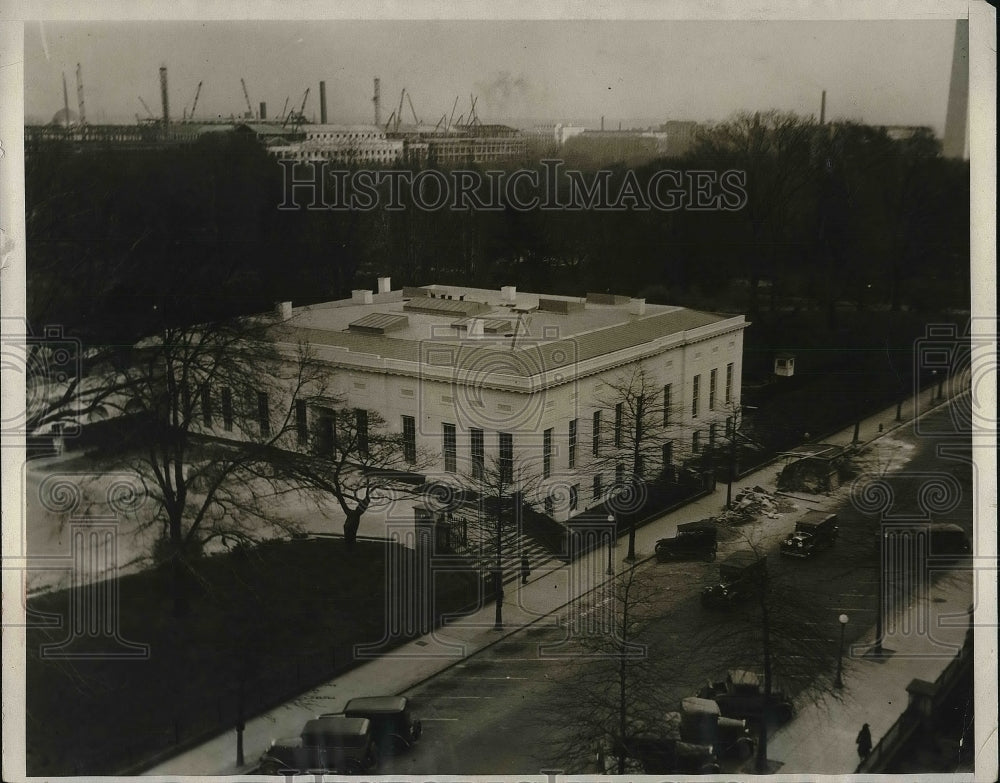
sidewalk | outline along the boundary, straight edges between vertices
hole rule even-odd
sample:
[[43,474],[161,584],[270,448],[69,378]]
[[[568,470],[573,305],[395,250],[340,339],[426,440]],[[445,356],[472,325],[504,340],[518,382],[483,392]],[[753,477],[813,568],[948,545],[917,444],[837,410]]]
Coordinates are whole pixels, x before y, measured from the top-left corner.
[[[551,615],[594,587],[604,577],[609,557],[607,546],[589,553],[572,571],[557,559],[534,568],[528,584],[507,588],[507,599],[503,606],[504,630],[493,630],[495,607],[491,605],[359,666],[297,699],[247,722],[244,734],[245,766],[235,766],[235,731],[230,731],[145,771],[149,775],[233,775],[250,771],[272,739],[297,735],[305,721],[322,712],[337,712],[349,699],[362,695],[402,693],[473,654],[536,622],[556,622]],[[928,643],[926,637],[887,639],[885,645],[897,653],[881,664],[845,655],[843,699],[803,707],[794,720],[772,738],[768,756],[783,765],[779,772],[853,773],[858,761],[853,739],[862,723],[869,722],[875,743],[900,714],[906,703],[905,686],[914,676],[933,681],[949,661],[942,656],[917,660],[907,657]],[[680,523],[716,515],[725,503],[726,485],[720,482],[715,492],[636,530],[636,551],[639,561],[651,557],[656,540],[673,534]],[[931,618],[939,618],[944,613],[964,615],[971,601],[971,587],[948,578],[948,588],[934,594]],[[895,406],[860,422],[860,442],[878,438],[880,424],[885,432],[912,423],[915,401],[911,398],[903,406],[903,423],[895,422]],[[734,482],[733,491],[758,485],[772,488],[783,464],[780,460]],[[617,573],[625,564],[627,535],[610,552]],[[966,628],[935,629],[935,638],[943,642],[957,637],[959,647]],[[853,426],[821,440],[826,443],[850,444],[854,431]],[[915,404],[920,415],[935,406],[930,403],[936,388],[919,394]],[[591,584],[575,579],[580,573],[595,575]]]

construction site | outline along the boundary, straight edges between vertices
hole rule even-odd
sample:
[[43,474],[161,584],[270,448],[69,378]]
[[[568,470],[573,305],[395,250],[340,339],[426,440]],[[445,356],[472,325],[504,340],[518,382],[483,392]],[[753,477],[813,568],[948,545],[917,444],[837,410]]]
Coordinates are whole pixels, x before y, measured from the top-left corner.
[[66,77],[63,73],[63,106],[47,125],[25,125],[25,142],[28,153],[41,144],[56,142],[69,143],[79,148],[152,149],[191,144],[206,136],[229,133],[252,137],[275,158],[302,162],[325,161],[357,165],[391,165],[402,162],[433,165],[477,164],[524,158],[527,144],[519,129],[504,125],[483,123],[477,112],[477,97],[470,94],[467,110],[459,111],[460,98],[456,96],[450,113],[443,114],[434,124],[422,120],[405,86],[387,118],[383,119],[380,78],[374,77],[372,124],[338,124],[329,120],[325,80],[319,82],[319,115],[308,113],[311,88],[305,90],[301,100],[291,105],[287,97],[280,113],[270,119],[266,102],[261,101],[255,111],[245,80],[240,79],[246,110],[241,116],[200,117],[197,113],[203,82],[198,83],[191,106],[184,105],[179,119],[171,114],[167,66],[159,67],[161,112],[156,115],[142,96],[137,97],[147,116],[136,115],[135,124],[89,124],[86,115],[83,75],[79,63],[76,68],[77,112],[71,111]]

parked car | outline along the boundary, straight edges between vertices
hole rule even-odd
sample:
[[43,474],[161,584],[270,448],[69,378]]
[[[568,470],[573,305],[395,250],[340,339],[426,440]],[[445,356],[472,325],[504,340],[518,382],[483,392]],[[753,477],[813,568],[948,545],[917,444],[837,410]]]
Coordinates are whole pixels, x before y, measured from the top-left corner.
[[717,531],[715,523],[708,519],[678,524],[676,537],[657,540],[655,547],[655,552],[658,562],[664,562],[676,559],[703,559],[710,561],[715,559],[717,551]]
[[690,743],[652,733],[641,733],[631,737],[625,742],[614,740],[599,749],[597,756],[598,773],[603,774],[618,774],[619,760],[624,755],[626,774],[668,775],[675,774],[717,774],[720,770],[717,758],[711,745]]
[[682,700],[680,713],[668,713],[668,722],[672,717],[678,728],[680,739],[694,744],[711,745],[716,756],[720,758],[735,758],[746,761],[753,754],[755,743],[745,719],[727,717],[723,716],[719,704],[713,699],[698,697],[689,697]]
[[342,716],[325,716],[306,722],[299,737],[274,741],[261,758],[258,769],[263,774],[334,774],[349,775],[372,773],[378,766],[378,754],[369,719],[363,718],[353,718]]
[[762,587],[766,572],[766,556],[750,551],[739,551],[733,553],[720,563],[720,583],[705,588],[701,594],[702,605],[711,608],[731,608],[737,603],[755,594]]
[[780,544],[780,554],[789,556],[806,558],[814,555],[822,550],[833,546],[838,534],[837,514],[815,511],[810,511],[797,522],[794,529]]
[[367,718],[370,722],[372,735],[381,754],[388,755],[411,748],[421,736],[423,723],[412,715],[409,700],[402,696],[379,696],[377,697],[361,697],[350,700],[346,705],[342,714],[351,718]]
[[794,708],[790,699],[781,691],[773,688],[770,695],[766,700],[763,691],[761,677],[755,673],[744,670],[731,670],[724,681],[707,683],[697,694],[701,698],[714,700],[718,705],[722,717],[758,722],[763,718],[766,704],[768,716],[780,723],[785,723],[794,715]]

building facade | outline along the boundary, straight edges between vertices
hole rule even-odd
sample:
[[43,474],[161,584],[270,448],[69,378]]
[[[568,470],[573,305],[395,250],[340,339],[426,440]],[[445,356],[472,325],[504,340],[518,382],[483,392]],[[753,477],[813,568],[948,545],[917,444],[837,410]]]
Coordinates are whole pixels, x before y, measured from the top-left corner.
[[[616,465],[624,425],[618,398],[623,385],[640,372],[647,400],[645,425],[656,431],[657,457],[643,460],[642,478],[693,464],[706,449],[717,448],[738,414],[745,317],[648,304],[644,300],[606,294],[575,297],[518,292],[513,285],[494,290],[432,285],[391,290],[389,278],[380,278],[377,291],[356,290],[350,299],[296,308],[285,302],[280,309],[286,349],[306,343],[315,358],[330,368],[330,396],[346,409],[378,412],[390,430],[403,434],[407,460],[419,452],[430,456],[432,465],[419,468],[429,479],[462,485],[490,464],[518,462],[534,476],[528,499],[561,521],[605,500],[631,468],[624,454]],[[311,426],[329,403],[320,400],[302,411],[303,426]]]

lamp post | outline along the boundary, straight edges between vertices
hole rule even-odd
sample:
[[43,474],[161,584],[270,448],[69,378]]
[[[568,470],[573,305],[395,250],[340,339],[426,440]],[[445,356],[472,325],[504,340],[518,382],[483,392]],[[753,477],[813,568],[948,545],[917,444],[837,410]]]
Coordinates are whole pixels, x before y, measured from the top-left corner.
[[843,688],[842,671],[842,662],[844,638],[845,629],[849,619],[846,614],[840,614],[838,619],[841,627],[840,634],[840,642],[838,652],[837,670],[834,685],[838,689]]
[[726,504],[726,509],[732,508],[732,489],[736,476],[737,450],[737,435],[740,424],[740,420],[743,410],[757,410],[756,406],[739,406],[734,410],[734,414],[732,418],[732,428],[729,434],[729,465]]
[[616,525],[615,518],[612,514],[608,514],[607,519],[609,527],[608,556],[608,563],[606,573],[606,575],[610,576],[614,575],[613,560],[613,549],[615,542]]

